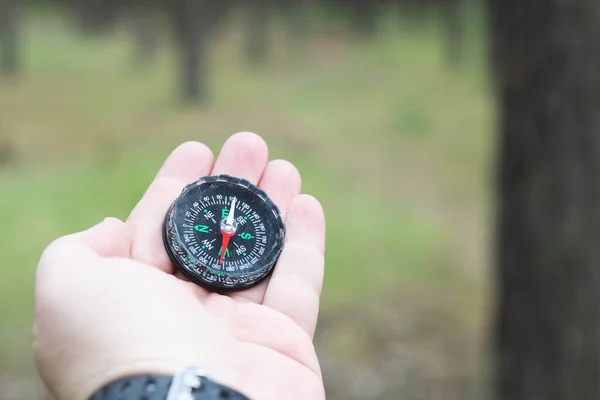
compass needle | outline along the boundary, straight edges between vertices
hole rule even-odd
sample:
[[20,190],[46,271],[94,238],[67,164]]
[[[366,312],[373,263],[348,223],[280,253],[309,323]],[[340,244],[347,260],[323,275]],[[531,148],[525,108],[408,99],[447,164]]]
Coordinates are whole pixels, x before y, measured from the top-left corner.
[[[227,175],[205,176],[186,187],[170,207],[165,217],[163,229],[163,236],[165,247],[170,258],[177,268],[192,281],[212,291],[223,292],[246,289],[259,283],[271,274],[284,245],[285,227],[279,210],[266,193],[246,180]],[[233,247],[229,248],[231,242]]]
[[227,248],[230,240],[233,235],[234,234],[225,234],[224,232],[223,236],[222,245],[220,255],[220,259],[219,264],[223,264],[224,260],[224,258],[227,252]]
[[235,205],[237,200],[238,199],[234,197],[232,201],[231,205],[227,219],[227,224],[229,225],[233,225],[234,221]]

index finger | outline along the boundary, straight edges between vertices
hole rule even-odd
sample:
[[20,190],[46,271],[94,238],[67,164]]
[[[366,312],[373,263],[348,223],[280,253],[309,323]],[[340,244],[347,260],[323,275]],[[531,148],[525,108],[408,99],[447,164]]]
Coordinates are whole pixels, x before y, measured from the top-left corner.
[[130,229],[132,235],[131,258],[157,267],[165,272],[172,273],[174,268],[168,255],[164,248],[162,236],[162,227],[167,210],[186,185],[210,173],[214,159],[211,150],[204,144],[197,142],[187,142],[176,148],[167,159],[142,198],[131,213],[126,222]]

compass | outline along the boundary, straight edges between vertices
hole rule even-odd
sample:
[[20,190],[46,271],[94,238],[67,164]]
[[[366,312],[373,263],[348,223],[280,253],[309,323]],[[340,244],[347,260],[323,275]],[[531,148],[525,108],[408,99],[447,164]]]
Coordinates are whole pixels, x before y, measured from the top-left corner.
[[285,227],[279,210],[265,192],[246,180],[226,175],[204,177],[186,186],[167,211],[164,222],[163,237],[166,250],[178,270],[195,283],[215,292],[225,292],[247,289],[259,283],[271,273],[283,248],[285,232]]

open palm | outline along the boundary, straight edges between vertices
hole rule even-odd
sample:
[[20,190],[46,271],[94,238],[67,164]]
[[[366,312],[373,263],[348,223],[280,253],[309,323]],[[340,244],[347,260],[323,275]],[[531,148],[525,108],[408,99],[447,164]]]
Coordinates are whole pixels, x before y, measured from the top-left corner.
[[[253,399],[325,399],[324,390],[318,361],[312,341],[317,320],[324,265],[325,223],[322,208],[314,198],[300,194],[300,174],[289,162],[279,160],[268,163],[268,150],[264,141],[250,132],[233,135],[226,143],[215,163],[207,146],[194,142],[183,144],[170,155],[143,197],[125,223],[111,217],[86,231],[60,238],[47,247],[39,263],[36,279],[36,312],[34,353],[39,372],[56,399],[83,400],[102,385],[122,376],[139,373],[173,373],[186,365],[199,365],[216,380],[238,390]],[[223,173],[247,179],[265,190],[279,207],[285,219],[287,232],[284,250],[271,277],[254,288],[226,295],[211,293],[188,281],[176,272],[162,244],[161,228],[166,210],[186,185],[202,176]]]

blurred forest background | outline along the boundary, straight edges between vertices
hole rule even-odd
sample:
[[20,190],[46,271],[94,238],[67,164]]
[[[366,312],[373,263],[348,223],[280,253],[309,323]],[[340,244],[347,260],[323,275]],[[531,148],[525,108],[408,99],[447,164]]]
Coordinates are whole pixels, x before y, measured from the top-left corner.
[[263,136],[271,146],[271,158],[288,158],[303,174],[304,190],[322,200],[328,220],[326,277],[317,342],[329,399],[481,399],[486,396],[488,376],[486,342],[490,292],[488,281],[489,181],[495,115],[488,82],[486,4],[473,0],[121,0],[0,0],[0,227],[0,400],[45,399],[30,356],[34,269],[42,249],[55,237],[85,228],[109,215],[125,219],[170,151],[184,140],[198,140],[209,144],[215,153],[230,134],[247,129]]

